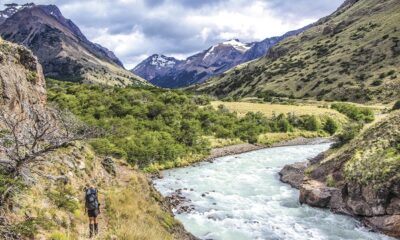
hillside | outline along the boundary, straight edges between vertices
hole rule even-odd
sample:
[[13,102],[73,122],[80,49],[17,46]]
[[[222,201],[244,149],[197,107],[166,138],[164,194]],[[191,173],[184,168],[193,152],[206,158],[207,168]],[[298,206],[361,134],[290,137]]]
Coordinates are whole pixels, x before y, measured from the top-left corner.
[[205,50],[191,56],[184,60],[180,60],[162,55],[156,54],[151,56],[140,63],[131,71],[147,80],[157,86],[168,88],[174,88],[185,87],[190,85],[202,83],[211,77],[218,75],[238,65],[264,56],[270,48],[286,38],[301,33],[313,25],[309,25],[300,29],[288,32],[281,36],[267,38],[259,42],[243,43],[237,39],[233,39],[216,44]]
[[400,237],[400,196],[399,187],[400,177],[399,173],[400,167],[400,131],[399,127],[400,117],[400,111],[396,110],[364,131],[348,144],[338,149],[334,149],[327,153],[326,157],[310,166],[305,170],[307,177],[300,187],[300,201],[314,206],[330,208],[335,211],[359,217],[369,226],[390,235]]
[[64,138],[66,134],[74,132],[79,121],[75,120],[72,125],[60,116],[56,116],[59,112],[48,105],[44,77],[41,66],[29,49],[0,39],[0,220],[0,239],[86,239],[88,235],[87,216],[84,210],[83,189],[91,184],[99,187],[102,212],[100,219],[100,239],[193,239],[174,218],[163,199],[153,188],[149,182],[147,176],[124,163],[113,158],[97,155],[89,145],[83,141],[69,141],[73,138]]
[[400,20],[400,3],[396,0],[354,0],[345,2],[335,13],[318,21],[313,27],[298,35],[290,37],[271,48],[266,57],[226,72],[220,77],[213,78],[194,89],[199,92],[208,93],[221,97],[231,96],[235,97],[254,96],[262,97],[273,96],[285,96],[290,97],[361,102],[378,101],[391,101],[400,97],[400,44],[400,32],[397,25]]
[[146,84],[146,82],[125,69],[119,59],[109,50],[97,44],[91,42],[85,37],[77,26],[70,20],[65,18],[60,11],[55,5],[27,5],[19,6],[14,4],[9,6],[2,14],[3,18],[0,28],[0,35],[6,40],[23,45],[31,49],[38,58],[43,67],[45,76],[76,82],[81,82],[100,83],[114,85]]

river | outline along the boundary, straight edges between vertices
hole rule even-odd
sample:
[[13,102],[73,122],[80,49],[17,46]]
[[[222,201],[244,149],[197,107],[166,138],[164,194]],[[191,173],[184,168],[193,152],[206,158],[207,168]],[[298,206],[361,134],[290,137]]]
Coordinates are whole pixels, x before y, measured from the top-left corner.
[[190,167],[163,171],[164,178],[154,181],[155,187],[165,196],[170,195],[178,189],[182,189],[182,194],[187,200],[186,205],[191,206],[194,210],[189,213],[176,213],[176,218],[181,221],[189,232],[202,239],[226,240],[269,239],[286,239],[290,240],[321,239],[333,240],[346,239],[375,239],[380,240],[393,239],[381,234],[370,232],[354,219],[343,215],[334,214],[327,210],[315,208],[299,204],[298,199],[299,191],[279,181],[278,173],[284,165],[308,159],[328,149],[330,144],[325,144],[282,147],[265,149],[247,153],[219,158],[212,163],[201,163]]

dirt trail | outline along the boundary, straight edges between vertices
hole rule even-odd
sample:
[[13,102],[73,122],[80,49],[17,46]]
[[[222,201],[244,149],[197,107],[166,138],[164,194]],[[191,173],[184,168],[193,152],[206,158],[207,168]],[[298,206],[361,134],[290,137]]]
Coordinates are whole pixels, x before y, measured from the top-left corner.
[[[100,205],[100,210],[101,214],[97,218],[99,226],[99,234],[94,238],[89,238],[89,220],[86,213],[84,213],[84,221],[80,224],[77,227],[79,235],[79,239],[85,240],[88,239],[106,239],[108,231],[109,221],[107,214],[105,201],[106,199],[106,193],[103,191],[107,191],[109,189],[99,189],[99,196],[98,194]],[[117,177],[113,181],[118,183],[118,185],[127,186],[131,180],[132,174],[132,170],[128,169],[128,167],[120,165],[116,166]],[[82,201],[84,201],[84,197],[82,194]]]

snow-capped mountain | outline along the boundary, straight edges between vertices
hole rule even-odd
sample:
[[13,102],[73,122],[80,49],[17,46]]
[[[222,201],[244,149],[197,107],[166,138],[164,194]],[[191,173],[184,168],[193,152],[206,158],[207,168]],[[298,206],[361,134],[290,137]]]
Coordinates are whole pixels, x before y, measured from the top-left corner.
[[21,5],[15,3],[11,3],[9,4],[4,4],[5,8],[4,10],[0,10],[0,24],[17,12],[25,8],[29,8],[35,6],[35,4],[31,3],[29,3]]
[[268,38],[260,42],[244,43],[237,39],[233,39],[216,44],[206,50],[189,57],[186,60],[180,61],[176,59],[157,54],[151,56],[139,64],[131,71],[147,80],[157,86],[168,88],[176,88],[188,86],[194,84],[201,83],[213,76],[218,75],[242,63],[250,61],[264,56],[271,47],[288,37],[295,35],[302,32],[312,26],[310,25],[298,30],[292,31],[278,37]]
[[181,63],[182,61],[179,60],[172,57],[167,57],[163,55],[155,54],[154,54],[135,67],[132,71],[138,75],[141,76],[146,79],[155,79],[155,78],[169,74],[171,71],[176,65]]
[[0,22],[0,35],[3,39],[26,46],[37,56],[43,68],[45,76],[64,80],[84,82],[99,82],[112,85],[129,85],[139,83],[147,83],[124,68],[122,63],[111,51],[100,45],[89,41],[80,30],[71,20],[64,17],[58,7],[54,5],[44,5],[26,4],[22,5],[14,4],[7,4],[5,10],[1,11],[2,22]]

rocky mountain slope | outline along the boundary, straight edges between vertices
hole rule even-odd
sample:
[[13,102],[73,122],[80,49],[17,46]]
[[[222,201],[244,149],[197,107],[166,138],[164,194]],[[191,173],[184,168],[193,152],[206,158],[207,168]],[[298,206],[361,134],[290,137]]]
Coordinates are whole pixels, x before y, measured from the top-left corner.
[[250,61],[264,56],[271,47],[288,37],[299,34],[310,27],[311,25],[298,30],[292,31],[278,37],[268,38],[260,42],[246,43],[241,43],[238,39],[234,39],[217,44],[206,50],[189,57],[185,60],[181,60],[157,54],[151,56],[139,64],[131,71],[147,80],[157,86],[168,88],[174,88],[183,87],[195,84],[202,83],[212,76],[218,75],[242,63]]
[[340,100],[361,102],[370,101],[390,101],[400,97],[400,31],[398,25],[400,18],[400,3],[395,0],[348,0],[333,14],[318,21],[314,26],[302,33],[284,40],[272,48],[264,58],[236,68],[219,77],[213,78],[197,88],[198,91],[209,93],[222,97],[229,96],[241,97],[246,96],[255,96],[264,97],[268,95],[280,95],[301,98],[314,98],[330,100]]
[[43,67],[46,77],[52,77],[69,81],[90,82],[94,82],[115,85],[120,85],[143,84],[145,81],[124,69],[119,59],[109,50],[97,44],[92,43],[84,36],[80,30],[71,20],[64,18],[59,9],[53,5],[35,5],[33,4],[20,6],[13,4],[0,13],[3,19],[0,28],[0,35],[6,40],[24,45],[31,49],[38,58]]
[[354,216],[363,220],[365,224],[375,229],[396,237],[400,237],[400,131],[399,127],[400,117],[400,110],[392,112],[382,120],[372,125],[349,143],[338,149],[332,150],[324,155],[321,155],[312,161],[310,165],[300,163],[287,166],[281,171],[281,179],[300,189],[300,202],[316,207],[329,208],[333,211]]
[[45,80],[42,72],[42,68],[37,59],[37,58],[32,55],[31,51],[21,46],[5,41],[0,38],[0,105],[3,109],[7,109],[16,112],[28,112],[31,106],[39,105],[40,106],[44,105],[47,101],[45,85]]
[[[172,214],[163,199],[153,188],[146,175],[113,158],[96,155],[89,145],[83,141],[74,141],[65,146],[41,154],[37,154],[33,163],[25,162],[23,174],[9,173],[9,164],[12,160],[8,158],[9,154],[2,151],[14,143],[6,137],[9,131],[19,134],[34,134],[39,130],[34,127],[42,127],[46,129],[55,125],[49,122],[44,122],[17,129],[9,129],[7,124],[13,120],[0,117],[0,239],[88,239],[88,215],[84,212],[83,189],[90,185],[98,186],[101,205],[101,214],[99,218],[100,239],[176,239],[189,240],[194,239],[190,234],[186,233],[181,224],[174,219]],[[47,100],[44,77],[41,66],[30,50],[19,45],[0,39],[0,116],[5,112],[21,117],[21,121],[32,116],[31,111],[41,109],[44,114],[50,109],[47,105]],[[21,144],[30,145],[26,140],[21,140]],[[30,119],[37,123],[41,118]],[[37,141],[36,146],[41,147],[42,143]],[[9,153],[14,156],[20,153]],[[26,152],[20,154],[31,154]]]

